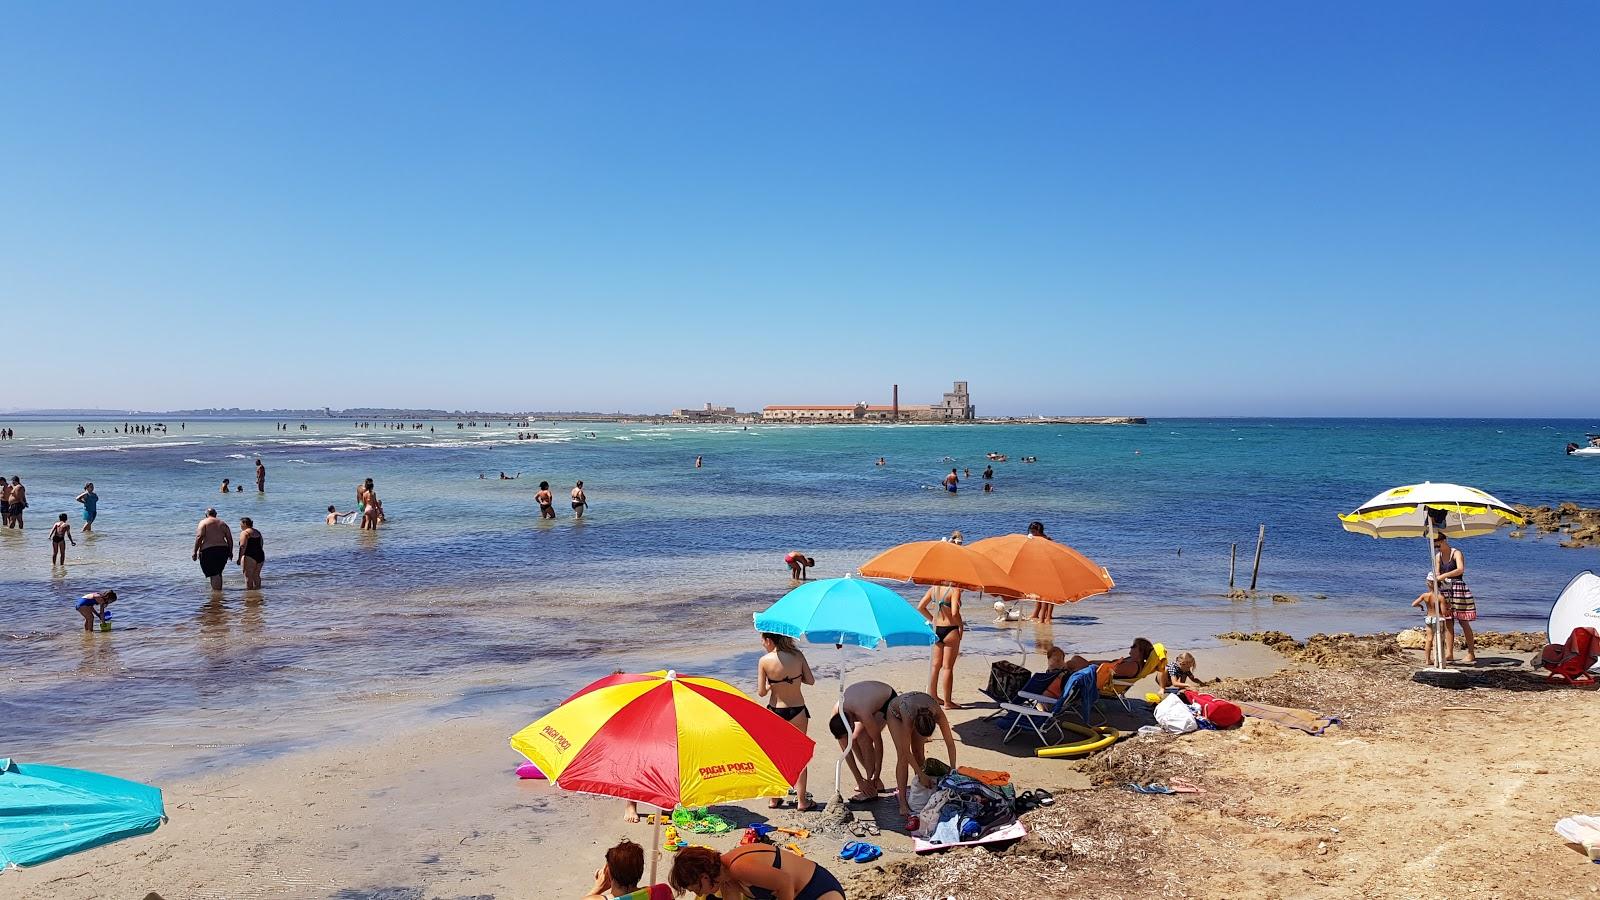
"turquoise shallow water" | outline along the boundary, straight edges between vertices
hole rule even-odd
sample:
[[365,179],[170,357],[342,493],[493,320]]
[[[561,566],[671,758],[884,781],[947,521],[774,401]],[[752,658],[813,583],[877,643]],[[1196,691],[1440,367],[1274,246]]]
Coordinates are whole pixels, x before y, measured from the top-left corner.
[[[818,577],[844,574],[883,547],[961,529],[969,539],[1022,530],[1030,519],[1110,568],[1118,590],[1071,607],[1046,634],[994,627],[980,610],[967,647],[991,651],[1053,641],[1092,651],[1115,649],[1137,633],[1192,647],[1227,629],[1372,630],[1405,627],[1427,561],[1421,542],[1375,541],[1342,532],[1334,516],[1389,486],[1428,479],[1477,485],[1510,502],[1600,501],[1600,461],[1565,457],[1563,444],[1599,427],[1592,421],[1156,420],[1146,427],[936,426],[670,427],[535,423],[541,441],[517,441],[515,426],[392,431],[328,421],[283,433],[264,420],[190,421],[163,437],[75,433],[76,421],[13,421],[19,439],[0,443],[0,473],[22,476],[31,496],[27,531],[0,533],[0,755],[95,763],[113,756],[146,771],[180,771],[499,702],[537,707],[611,668],[674,666],[744,678],[749,667],[750,616],[789,588],[782,553],[797,548],[816,556]],[[1554,542],[1492,536],[1463,544],[1486,628],[1541,628],[1550,600],[1576,571],[1600,566],[1600,553],[1559,549]],[[193,525],[208,504],[232,523],[248,514],[267,538],[264,591],[246,592],[234,567],[224,599],[213,601],[189,553]],[[78,513],[72,497],[92,479],[102,500],[95,534],[71,550],[65,575],[50,572],[45,531],[57,512]],[[1258,523],[1269,527],[1261,588],[1303,597],[1294,605],[1224,600],[1229,542],[1237,542],[1246,573]],[[357,481],[372,476],[392,521],[377,534],[321,524],[327,504],[350,508]],[[110,587],[122,593],[112,633],[85,636],[71,602],[84,591]],[[937,490],[950,457],[977,476],[990,449],[1012,457],[996,467],[996,492]],[[540,478],[553,482],[561,519],[539,523],[531,500]],[[575,478],[585,479],[593,507],[584,524],[573,522],[564,497]],[[268,493],[253,493],[252,460],[259,455],[269,467]],[[219,495],[222,477],[247,483],[246,494]]]

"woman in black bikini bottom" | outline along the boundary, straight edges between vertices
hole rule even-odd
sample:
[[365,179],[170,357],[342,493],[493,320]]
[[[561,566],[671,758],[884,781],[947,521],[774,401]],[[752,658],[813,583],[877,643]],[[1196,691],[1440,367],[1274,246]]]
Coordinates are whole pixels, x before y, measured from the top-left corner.
[[[768,698],[768,709],[793,725],[804,734],[809,730],[809,712],[800,686],[815,684],[815,679],[807,661],[790,637],[777,634],[765,633],[761,636],[767,653],[758,662],[758,695]],[[815,808],[807,793],[807,772],[803,769],[795,783],[797,811],[807,811]],[[771,802],[772,808],[780,808],[783,801],[775,798]]]

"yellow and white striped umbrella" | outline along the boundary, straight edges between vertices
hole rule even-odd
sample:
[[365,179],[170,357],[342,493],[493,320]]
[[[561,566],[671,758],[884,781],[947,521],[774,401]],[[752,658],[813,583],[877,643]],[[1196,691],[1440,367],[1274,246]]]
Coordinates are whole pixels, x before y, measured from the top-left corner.
[[1416,538],[1427,534],[1430,512],[1435,519],[1435,531],[1453,538],[1486,535],[1507,524],[1522,525],[1526,521],[1513,508],[1482,490],[1453,484],[1424,482],[1390,489],[1376,496],[1350,513],[1339,516],[1345,530],[1378,538]]

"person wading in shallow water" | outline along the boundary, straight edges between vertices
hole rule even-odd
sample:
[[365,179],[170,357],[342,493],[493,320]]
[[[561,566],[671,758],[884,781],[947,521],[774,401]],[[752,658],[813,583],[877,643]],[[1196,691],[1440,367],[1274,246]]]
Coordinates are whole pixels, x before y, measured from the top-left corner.
[[215,508],[208,508],[204,517],[197,526],[192,559],[199,561],[203,573],[209,580],[213,592],[222,592],[222,574],[233,554],[234,541],[231,530],[217,515]]

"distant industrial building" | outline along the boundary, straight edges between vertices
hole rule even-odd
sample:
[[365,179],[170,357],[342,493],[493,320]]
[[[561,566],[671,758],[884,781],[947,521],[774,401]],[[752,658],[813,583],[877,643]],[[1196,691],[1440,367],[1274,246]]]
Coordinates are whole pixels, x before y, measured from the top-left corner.
[[740,418],[741,414],[732,406],[715,406],[709,402],[704,404],[702,408],[690,408],[674,409],[670,415],[675,419],[698,420],[712,420],[735,419]]
[[976,418],[976,407],[972,404],[967,381],[957,381],[938,404],[900,404],[898,398],[898,385],[892,386],[893,402],[889,405],[870,405],[864,402],[848,405],[772,405],[762,408],[761,419],[765,422],[852,422],[877,421],[970,421]]

